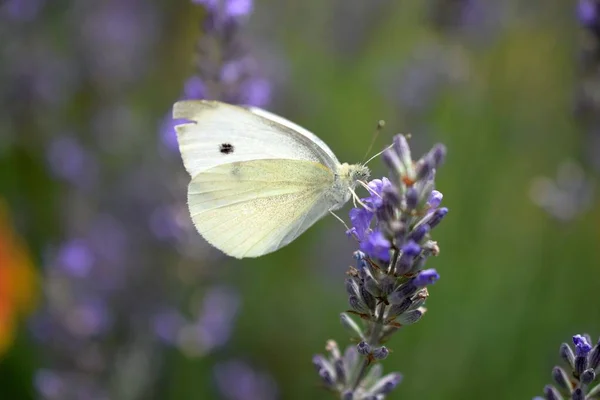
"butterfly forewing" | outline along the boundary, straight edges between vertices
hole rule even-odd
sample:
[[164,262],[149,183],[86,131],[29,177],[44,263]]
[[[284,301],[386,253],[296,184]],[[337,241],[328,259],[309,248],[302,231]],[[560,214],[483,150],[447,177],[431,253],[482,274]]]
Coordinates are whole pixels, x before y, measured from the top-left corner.
[[323,144],[327,151],[310,137],[249,110],[244,108],[214,101],[191,100],[178,102],[174,105],[173,118],[190,120],[176,126],[179,146],[185,166],[192,178],[202,171],[222,164],[263,159],[282,159],[314,161],[335,171],[339,163],[332,157],[333,153]]

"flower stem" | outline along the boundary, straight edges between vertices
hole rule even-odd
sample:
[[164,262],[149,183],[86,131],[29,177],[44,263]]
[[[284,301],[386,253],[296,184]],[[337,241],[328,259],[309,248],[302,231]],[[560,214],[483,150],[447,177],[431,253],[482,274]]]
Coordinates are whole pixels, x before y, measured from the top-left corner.
[[[374,324],[368,343],[373,347],[378,346],[383,325],[383,320],[386,306],[383,302],[379,305],[378,316],[377,320]],[[352,385],[352,390],[356,390],[365,376],[369,365],[371,364],[371,360],[370,356],[364,358],[359,373],[353,386]]]

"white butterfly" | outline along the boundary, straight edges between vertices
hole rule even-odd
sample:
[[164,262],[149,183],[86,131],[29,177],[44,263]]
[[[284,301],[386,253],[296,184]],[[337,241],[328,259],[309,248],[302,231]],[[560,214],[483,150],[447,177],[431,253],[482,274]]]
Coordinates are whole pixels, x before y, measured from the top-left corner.
[[246,108],[213,101],[179,101],[173,107],[173,118],[191,121],[176,126],[179,145],[185,167],[192,178],[188,188],[188,206],[193,221],[199,233],[210,243],[227,254],[236,258],[256,257],[275,251],[291,242],[331,210],[339,209],[348,201],[357,182],[370,176],[368,168],[363,165],[341,164],[326,144],[311,132],[283,118],[258,108]]

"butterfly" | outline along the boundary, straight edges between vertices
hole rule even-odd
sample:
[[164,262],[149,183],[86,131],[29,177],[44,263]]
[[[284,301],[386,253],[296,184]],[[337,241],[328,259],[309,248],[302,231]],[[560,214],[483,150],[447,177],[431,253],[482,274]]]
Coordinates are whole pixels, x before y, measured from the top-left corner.
[[339,209],[349,200],[357,183],[367,178],[371,172],[365,165],[340,163],[328,146],[314,134],[282,117],[258,108],[237,106],[216,101],[198,100],[187,100],[174,103],[173,118],[188,120],[175,126],[178,142],[184,165],[191,178],[187,195],[189,211],[196,229],[208,242],[226,254],[237,258],[256,257],[273,252],[290,243],[330,211]]

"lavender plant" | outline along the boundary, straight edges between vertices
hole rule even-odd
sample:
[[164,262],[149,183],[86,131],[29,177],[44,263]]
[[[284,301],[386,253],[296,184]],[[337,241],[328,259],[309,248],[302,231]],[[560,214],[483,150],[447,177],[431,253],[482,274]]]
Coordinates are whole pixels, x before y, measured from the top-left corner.
[[600,75],[598,71],[598,66],[600,62],[600,2],[596,0],[579,0],[577,6],[577,12],[578,21],[582,29],[582,37],[579,55],[579,82],[575,104],[576,115],[585,135],[585,140],[582,152],[585,163],[596,171],[600,171],[600,164],[597,154],[600,147],[600,120],[599,116],[600,102],[597,91],[600,80]]
[[384,151],[383,158],[389,170],[389,178],[375,179],[368,183],[369,196],[360,200],[360,206],[350,210],[350,218],[352,226],[346,233],[358,241],[360,249],[353,254],[357,265],[349,269],[345,285],[351,310],[340,314],[341,322],[358,344],[349,347],[342,353],[334,340],[328,341],[326,346],[329,356],[315,355],[313,362],[325,387],[336,393],[344,400],[383,400],[402,380],[400,373],[392,373],[382,376],[382,367],[378,362],[388,357],[390,351],[384,344],[403,327],[419,322],[426,310],[424,304],[429,295],[427,287],[440,279],[436,269],[423,269],[428,257],[439,255],[439,246],[431,238],[431,230],[439,224],[448,212],[448,208],[440,207],[443,195],[435,189],[435,174],[445,157],[446,151],[445,146],[438,144],[416,162],[412,160],[410,148],[405,136],[397,134],[391,147]]
[[[148,398],[160,388],[159,376],[168,346],[190,357],[204,356],[227,343],[241,303],[237,291],[214,280],[214,269],[206,268],[207,251],[189,220],[183,194],[187,183],[183,177],[180,162],[157,141],[147,140],[155,122],[143,117],[136,95],[155,60],[150,59],[159,37],[162,16],[156,4],[141,1],[63,2],[66,13],[54,13],[46,0],[0,2],[0,81],[6,89],[0,95],[7,112],[0,115],[3,137],[0,153],[13,148],[27,160],[42,160],[34,169],[47,174],[47,187],[40,187],[34,201],[18,202],[30,237],[41,236],[43,303],[28,325],[40,349],[40,366],[32,377],[37,399],[85,398],[90,399],[120,398],[125,399]],[[252,56],[242,42],[241,28],[252,7],[252,1],[207,2],[201,42],[219,38],[213,45],[200,45],[197,73],[186,83],[184,96],[222,98],[220,93],[227,93],[226,101],[243,101],[264,106],[271,92],[267,81],[256,78]],[[40,222],[39,215],[52,214],[51,218]],[[204,66],[213,59],[213,71]],[[240,72],[235,80],[232,71]]]
[[[204,7],[206,14],[202,22],[201,35],[197,43],[197,58],[195,64],[195,73],[188,78],[184,85],[181,99],[213,99],[235,104],[241,104],[262,107],[268,105],[271,99],[271,83],[260,74],[260,64],[250,51],[243,33],[244,23],[253,9],[253,0],[192,0],[193,3]],[[178,148],[174,127],[175,123],[169,110],[163,126],[162,139],[167,146],[175,152]]]
[[555,366],[552,371],[552,378],[555,385],[547,385],[544,389],[544,397],[537,397],[533,400],[560,400],[564,399],[579,400],[589,400],[600,399],[600,381],[597,377],[600,370],[600,340],[593,348],[591,339],[588,334],[577,335],[572,338],[575,347],[575,351],[566,343],[562,343],[560,347],[559,353],[566,367]]

